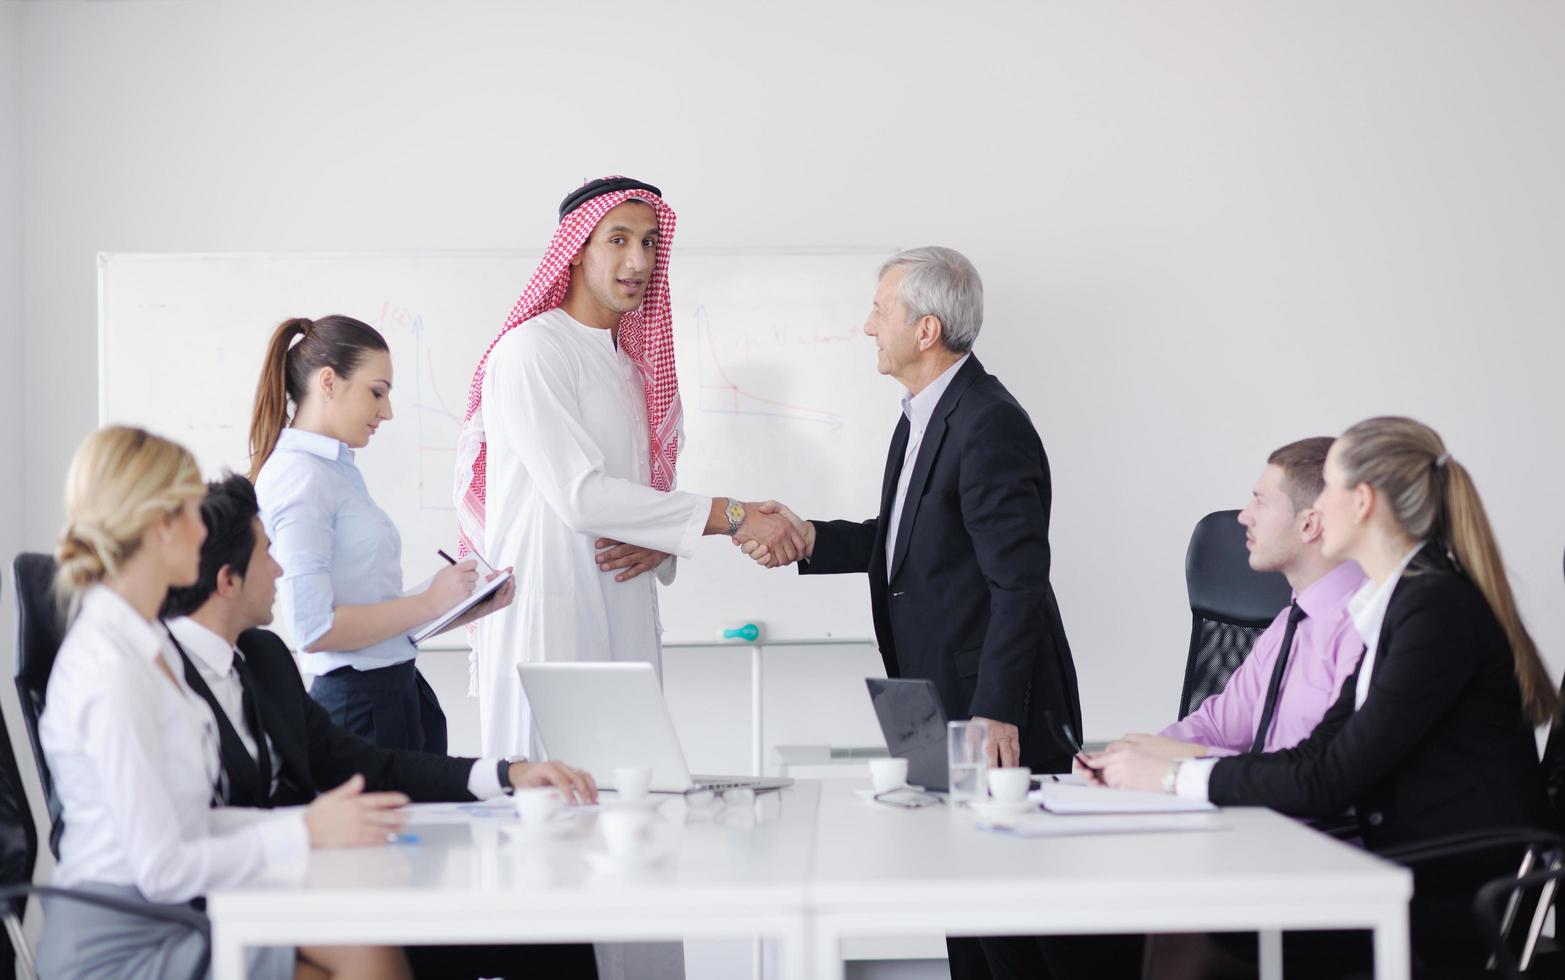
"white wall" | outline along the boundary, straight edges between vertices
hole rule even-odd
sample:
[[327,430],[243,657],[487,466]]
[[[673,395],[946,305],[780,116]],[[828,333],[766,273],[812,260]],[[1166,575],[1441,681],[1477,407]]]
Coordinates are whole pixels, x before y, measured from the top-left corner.
[[[23,518],[22,418],[22,344],[21,245],[22,10],[18,3],[0,0],[0,349],[6,353],[0,359],[0,449],[0,458],[10,462],[0,469],[0,557],[7,557],[3,564],[4,575],[9,578],[9,558],[21,541]],[[0,617],[0,629],[9,637],[8,621]]]
[[[1560,281],[1565,204],[1563,6],[1531,3],[1010,3],[796,4],[152,3],[25,4],[23,155],[25,478],[26,540],[42,547],[60,522],[59,482],[73,444],[93,425],[95,252],[540,247],[559,196],[583,177],[622,171],[660,182],[681,215],[679,244],[698,247],[946,243],[969,252],[987,279],[990,316],[978,352],[1029,408],[1051,454],[1055,483],[1053,576],[1078,660],[1090,738],[1160,723],[1173,711],[1188,626],[1181,569],[1188,529],[1202,512],[1240,504],[1271,447],[1384,411],[1414,413],[1439,427],[1485,491],[1532,623],[1557,671],[1565,664],[1565,611],[1558,568],[1565,513],[1552,504],[1565,477]],[[200,367],[196,352],[171,352],[171,378]]]

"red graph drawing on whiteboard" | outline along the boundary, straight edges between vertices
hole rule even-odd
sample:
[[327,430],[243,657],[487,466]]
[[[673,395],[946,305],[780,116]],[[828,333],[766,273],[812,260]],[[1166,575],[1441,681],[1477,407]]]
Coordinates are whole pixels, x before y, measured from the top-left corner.
[[694,310],[698,347],[698,370],[699,406],[702,413],[777,417],[822,424],[834,430],[840,429],[843,423],[842,416],[826,410],[765,397],[749,387],[733,382],[718,352],[712,333],[709,315],[704,304]]

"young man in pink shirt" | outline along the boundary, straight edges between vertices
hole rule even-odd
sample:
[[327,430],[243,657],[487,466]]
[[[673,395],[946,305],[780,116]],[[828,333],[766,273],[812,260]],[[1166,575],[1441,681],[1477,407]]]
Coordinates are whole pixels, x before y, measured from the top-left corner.
[[1322,486],[1324,459],[1333,439],[1316,436],[1291,443],[1272,453],[1238,521],[1245,526],[1250,566],[1258,572],[1283,572],[1293,590],[1293,600],[1257,639],[1251,652],[1220,692],[1208,698],[1188,716],[1156,734],[1128,734],[1115,745],[1129,744],[1171,759],[1275,751],[1293,747],[1312,732],[1356,666],[1364,646],[1347,613],[1347,603],[1365,580],[1354,562],[1335,563],[1321,556],[1321,518],[1312,505]]

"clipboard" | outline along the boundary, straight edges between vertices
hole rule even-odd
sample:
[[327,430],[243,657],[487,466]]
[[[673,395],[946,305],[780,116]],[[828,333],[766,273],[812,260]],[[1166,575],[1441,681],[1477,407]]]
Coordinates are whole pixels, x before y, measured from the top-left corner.
[[416,645],[443,631],[453,622],[475,606],[480,604],[488,599],[513,578],[512,571],[503,571],[490,580],[480,579],[470,595],[440,616],[418,627],[408,634],[408,639]]

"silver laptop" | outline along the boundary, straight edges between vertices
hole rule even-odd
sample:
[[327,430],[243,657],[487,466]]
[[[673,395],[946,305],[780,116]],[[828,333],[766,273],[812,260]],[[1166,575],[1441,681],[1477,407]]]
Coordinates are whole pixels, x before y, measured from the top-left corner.
[[589,772],[601,786],[611,786],[614,768],[634,766],[651,768],[653,792],[683,793],[696,789],[724,790],[746,788],[758,791],[777,789],[793,784],[790,778],[691,776],[655,673],[650,663],[526,663],[516,666],[539,738],[548,757]]

